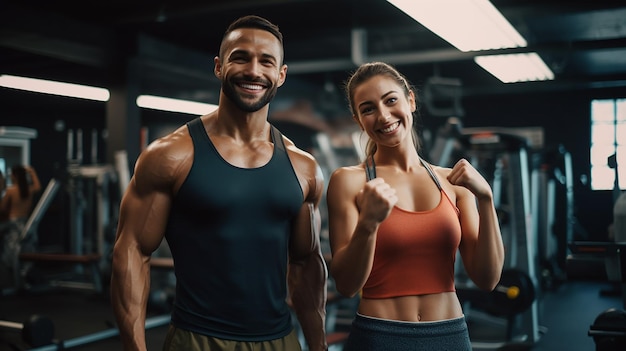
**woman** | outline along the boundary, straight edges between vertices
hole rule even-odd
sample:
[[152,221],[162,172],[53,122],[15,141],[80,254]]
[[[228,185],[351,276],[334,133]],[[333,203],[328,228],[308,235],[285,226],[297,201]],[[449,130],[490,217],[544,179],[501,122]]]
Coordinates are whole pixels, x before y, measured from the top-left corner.
[[0,201],[0,213],[6,214],[6,221],[0,224],[0,243],[2,251],[2,259],[7,266],[13,267],[18,254],[20,250],[21,240],[20,236],[33,207],[33,199],[35,194],[42,188],[37,174],[33,168],[29,166],[16,165],[11,168],[11,184],[6,189],[4,195]]
[[361,294],[357,313],[344,351],[386,350],[471,350],[467,325],[454,286],[454,263],[458,249],[468,275],[479,289],[493,290],[499,281],[504,261],[504,250],[490,184],[463,158],[451,169],[430,165],[419,157],[419,141],[412,127],[417,106],[415,93],[404,76],[387,63],[375,62],[361,65],[347,81],[346,92],[353,118],[369,137],[364,164],[336,169],[330,177],[328,189],[329,231],[332,256],[330,271],[339,292],[350,297]]

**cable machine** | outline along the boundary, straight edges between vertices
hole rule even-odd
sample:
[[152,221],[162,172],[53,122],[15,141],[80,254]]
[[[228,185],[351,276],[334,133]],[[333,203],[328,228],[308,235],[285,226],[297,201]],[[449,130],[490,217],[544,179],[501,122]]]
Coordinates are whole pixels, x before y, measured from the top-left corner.
[[[533,213],[531,209],[531,181],[528,156],[528,139],[519,135],[502,131],[483,129],[464,129],[459,138],[465,150],[466,156],[475,168],[485,177],[492,187],[494,199],[494,204],[498,212],[506,255],[504,270],[516,270],[524,273],[532,281],[529,294],[535,295],[534,290],[537,285],[535,238],[532,225],[533,221]],[[515,319],[508,321],[507,342],[533,344],[539,341],[540,333],[538,307],[537,301],[534,297],[528,308],[518,314]],[[487,347],[485,343],[477,343],[476,348]]]

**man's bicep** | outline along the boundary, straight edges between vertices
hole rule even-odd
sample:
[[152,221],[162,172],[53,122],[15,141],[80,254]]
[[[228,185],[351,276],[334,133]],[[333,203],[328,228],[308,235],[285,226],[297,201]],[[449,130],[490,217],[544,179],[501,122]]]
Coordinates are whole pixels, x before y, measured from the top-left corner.
[[292,263],[304,260],[312,254],[318,253],[320,246],[319,239],[319,235],[321,227],[321,221],[319,208],[311,203],[304,203],[294,224],[290,246],[290,256]]
[[131,183],[124,197],[121,205],[118,232],[118,236],[128,243],[133,242],[144,254],[148,255],[159,247],[164,234],[170,207],[170,196],[156,190],[139,192],[135,184]]

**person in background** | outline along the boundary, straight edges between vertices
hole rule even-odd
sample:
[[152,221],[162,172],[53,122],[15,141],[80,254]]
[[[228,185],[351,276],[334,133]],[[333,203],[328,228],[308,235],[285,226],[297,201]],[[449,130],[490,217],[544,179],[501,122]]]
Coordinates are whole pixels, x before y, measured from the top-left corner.
[[122,200],[112,263],[111,293],[113,307],[125,350],[145,350],[146,307],[150,286],[150,257],[165,237],[170,248],[176,277],[176,288],[170,326],[163,350],[237,350],[296,351],[302,349],[290,315],[293,307],[310,351],[326,350],[325,315],[327,269],[321,253],[319,233],[321,225],[319,208],[324,186],[320,167],[310,154],[299,149],[268,122],[269,103],[286,80],[282,35],[276,25],[259,16],[245,16],[234,21],[225,31],[218,55],[214,60],[214,73],[221,82],[219,106],[215,111],[191,121],[170,134],[151,143],[138,157],[132,178]]
[[358,307],[344,351],[449,350],[472,350],[467,325],[455,288],[455,259],[458,249],[468,275],[480,289],[493,290],[499,282],[504,263],[504,249],[490,185],[465,159],[459,160],[451,169],[431,165],[419,156],[419,140],[413,126],[418,105],[416,93],[406,78],[391,65],[381,62],[362,64],[346,81],[346,92],[353,118],[369,137],[364,163],[335,169],[330,178],[327,191],[329,218],[329,236],[332,256],[330,272],[340,293],[350,297],[361,294]]
[[15,268],[17,257],[22,247],[22,232],[33,208],[34,197],[41,189],[40,181],[34,168],[30,166],[20,165],[16,165],[11,168],[10,178],[12,183],[7,187],[3,179],[3,183],[5,187],[2,198],[0,200],[0,213],[4,219],[0,224],[0,240],[2,260],[5,265]]

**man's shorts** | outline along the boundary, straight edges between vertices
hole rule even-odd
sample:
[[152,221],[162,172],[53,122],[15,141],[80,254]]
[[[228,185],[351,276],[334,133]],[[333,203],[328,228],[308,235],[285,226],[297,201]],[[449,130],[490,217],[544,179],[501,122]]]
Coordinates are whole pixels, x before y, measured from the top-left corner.
[[170,325],[164,342],[163,351],[260,351],[301,351],[301,347],[295,330],[283,338],[272,340],[255,342],[226,340],[207,336],[180,329]]

